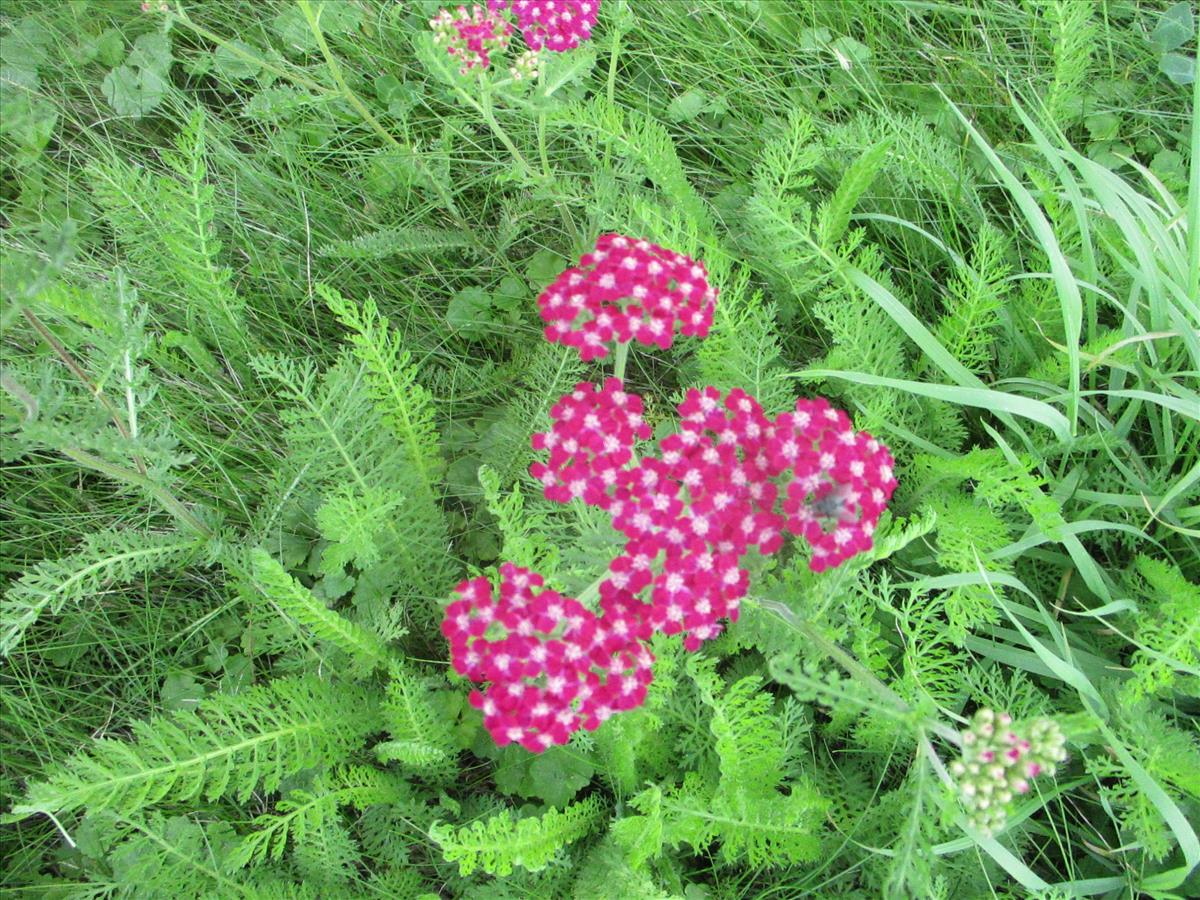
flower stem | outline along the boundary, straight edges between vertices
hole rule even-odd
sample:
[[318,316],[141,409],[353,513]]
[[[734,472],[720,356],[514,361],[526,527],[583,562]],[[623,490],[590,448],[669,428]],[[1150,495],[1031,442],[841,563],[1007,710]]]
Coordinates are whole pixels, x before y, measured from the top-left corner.
[[[542,167],[543,178],[548,188],[554,185],[555,179],[549,163],[546,136],[546,113],[543,111],[538,114],[537,125],[537,134],[539,154]],[[574,246],[580,246],[579,235],[572,216],[566,203],[556,200],[555,204],[558,209],[565,228],[569,234]]]
[[[523,155],[495,117],[493,110],[490,87],[486,79],[481,79],[480,103],[476,107],[492,131],[505,147],[524,175],[528,175],[533,171]],[[466,92],[459,89],[461,96],[467,96]]]
[[[805,619],[801,618],[785,605],[776,601],[755,599],[754,604],[777,617],[841,666],[855,680],[867,687],[901,715],[911,716],[913,711],[907,702],[878,678],[851,654],[829,639]],[[922,729],[927,729],[956,746],[961,742],[958,732],[940,722],[922,722]]]
[[613,36],[612,41],[612,47],[610,55],[607,85],[607,100],[610,106],[614,104],[615,92],[615,85],[617,69],[617,63],[619,55],[621,32],[617,31]]
[[[308,0],[296,0],[298,5],[306,19],[313,35],[342,96],[349,102],[375,132],[396,149],[406,149],[378,120],[345,80],[339,61],[331,52],[319,23],[319,16]],[[463,220],[453,200],[440,180],[425,172],[424,161],[414,155],[414,160],[439,196],[444,208],[461,223]]]

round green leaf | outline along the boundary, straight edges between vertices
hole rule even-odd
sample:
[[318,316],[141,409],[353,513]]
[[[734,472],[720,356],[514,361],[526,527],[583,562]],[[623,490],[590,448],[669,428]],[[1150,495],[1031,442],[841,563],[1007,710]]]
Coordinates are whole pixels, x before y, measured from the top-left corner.
[[165,76],[169,70],[173,60],[170,40],[166,35],[159,32],[152,32],[138,37],[125,62],[127,66],[132,66],[152,71],[159,75]]
[[1160,71],[1176,84],[1181,85],[1189,85],[1195,81],[1196,71],[1196,62],[1195,58],[1176,53],[1165,53],[1160,60]]
[[1182,0],[1165,10],[1151,35],[1151,40],[1159,50],[1165,52],[1175,50],[1191,39],[1195,31],[1195,25],[1190,1]]
[[453,296],[447,309],[446,318],[448,323],[453,329],[470,338],[485,337],[491,329],[492,319],[492,299],[488,292],[478,287],[470,287],[460,291]]
[[112,69],[102,82],[102,91],[107,101],[118,114],[124,116],[140,117],[149,113],[160,104],[167,90],[166,82],[151,69],[136,69],[126,65]]

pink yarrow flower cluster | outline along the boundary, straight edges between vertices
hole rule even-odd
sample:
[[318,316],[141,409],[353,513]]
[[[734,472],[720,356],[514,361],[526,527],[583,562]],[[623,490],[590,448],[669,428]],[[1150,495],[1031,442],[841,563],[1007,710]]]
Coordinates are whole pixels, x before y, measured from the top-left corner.
[[454,13],[443,9],[429,23],[434,32],[434,43],[439,46],[445,45],[449,55],[460,61],[460,74],[466,74],[473,68],[487,69],[490,65],[490,53],[497,51],[503,52],[507,48],[511,38],[512,26],[509,22],[489,9],[474,5],[469,12],[466,7],[460,5]]
[[705,337],[711,327],[717,292],[709,283],[704,265],[688,257],[644,240],[609,233],[599,237],[594,251],[581,257],[580,264],[561,273],[537,298],[547,340],[576,348],[584,361],[607,356],[610,341],[626,343],[632,340],[666,349],[672,345],[677,325],[681,334]]
[[576,48],[581,41],[588,40],[597,20],[600,4],[599,0],[488,0],[488,9],[493,12],[500,12],[510,8],[515,17],[528,47],[535,52],[544,49],[556,52],[561,52]]
[[559,503],[577,499],[606,510],[627,541],[624,552],[611,562],[609,577],[600,587],[601,595],[649,590],[651,601],[645,613],[653,629],[672,634],[683,632],[688,650],[719,634],[721,618],[736,620],[739,602],[748,589],[748,575],[739,562],[753,547],[766,556],[781,548],[785,531],[803,538],[812,547],[811,569],[824,571],[871,547],[874,529],[897,484],[890,451],[867,433],[854,431],[847,416],[822,399],[797,401],[794,411],[769,419],[755,399],[737,388],[724,395],[716,389],[691,390],[679,408],[681,431],[662,440],[659,455],[633,460],[633,440],[648,434],[634,396],[624,392],[618,379],[609,379],[601,391],[583,383],[554,407],[552,430],[534,436],[534,449],[550,449],[550,459],[531,468],[548,498]]
[[541,588],[544,579],[529,570],[506,563],[500,568],[500,593],[498,601],[486,576],[462,582],[457,589],[460,598],[447,607],[442,629],[450,644],[454,669],[472,680],[490,682],[485,691],[473,690],[469,702],[483,713],[484,724],[499,746],[515,742],[535,753],[566,742],[579,728],[593,730],[613,715],[643,704],[650,681],[653,658],[644,641],[650,637],[649,625],[639,614],[640,603],[631,594],[613,594],[603,599],[599,617],[574,599]]
[[532,464],[531,474],[542,483],[546,498],[562,503],[583,498],[587,504],[607,508],[611,489],[616,486],[619,475],[627,470],[632,459],[635,441],[650,439],[651,431],[644,419],[641,397],[624,391],[621,379],[608,378],[601,388],[586,382],[578,384],[572,393],[563,396],[551,411],[553,424],[551,431],[533,435],[533,449],[549,451],[548,462]]
[[[646,644],[652,633],[681,634],[689,651],[721,633],[724,618],[735,622],[750,579],[741,562],[752,549],[765,556],[779,551],[786,533],[801,537],[811,548],[810,568],[820,572],[870,548],[877,523],[897,485],[890,451],[824,400],[798,400],[793,410],[769,419],[756,399],[741,390],[692,389],[678,407],[680,430],[661,441],[657,454],[635,455],[637,444],[651,438],[640,397],[626,391],[620,378],[609,378],[600,386],[583,382],[551,408],[552,429],[533,435],[533,448],[548,455],[530,468],[549,500],[562,503],[578,500],[606,511],[627,542],[599,586],[599,615],[576,600],[542,588],[542,577],[507,563],[502,566],[499,602],[485,577],[462,582],[442,624],[456,672],[489,686],[470,695],[498,745],[516,742],[535,752],[563,743],[577,730],[595,728],[613,714],[642,704],[650,681],[653,658]],[[702,264],[646,241],[606,234],[576,268],[567,269],[538,299],[548,339],[577,347],[584,360],[607,354],[607,341],[636,339],[664,347],[671,345],[677,321],[685,334],[707,334],[716,296]]]

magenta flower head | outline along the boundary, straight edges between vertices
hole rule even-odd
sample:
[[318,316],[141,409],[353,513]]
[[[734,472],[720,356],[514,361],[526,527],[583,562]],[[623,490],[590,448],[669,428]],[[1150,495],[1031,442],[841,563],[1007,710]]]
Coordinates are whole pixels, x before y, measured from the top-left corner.
[[872,546],[872,536],[885,507],[898,484],[893,471],[893,459],[887,448],[866,432],[856,432],[844,412],[831,408],[823,398],[810,401],[798,400],[794,412],[778,416],[766,445],[771,471],[792,470],[783,506],[789,531],[804,538],[814,550],[810,568],[818,572],[835,566]]
[[566,269],[538,296],[539,313],[546,324],[545,335],[548,340],[576,348],[584,361],[607,356],[610,342],[636,341],[665,349],[671,347],[678,324],[681,334],[705,337],[711,327],[717,292],[709,283],[704,265],[688,257],[644,240],[607,233],[599,238],[594,251],[581,257],[579,266]]
[[460,74],[466,74],[473,68],[487,69],[490,65],[490,54],[494,51],[504,51],[511,40],[512,25],[502,17],[475,4],[469,12],[466,7],[460,5],[454,13],[443,9],[429,23],[434,32],[434,43],[438,46],[446,46],[448,54],[460,62]]
[[641,613],[655,631],[683,635],[686,649],[693,650],[722,631],[721,619],[737,620],[740,602],[749,589],[749,575],[740,562],[751,549],[768,556],[780,550],[787,531],[803,538],[813,550],[809,568],[820,572],[870,548],[876,525],[897,484],[889,450],[865,432],[854,431],[847,416],[821,400],[798,400],[793,411],[769,419],[755,399],[738,388],[725,394],[713,387],[690,390],[679,407],[680,431],[661,440],[657,454],[634,458],[634,444],[649,437],[639,397],[625,392],[619,380],[609,379],[601,390],[584,382],[554,405],[552,430],[533,436],[534,449],[549,452],[548,461],[534,463],[530,470],[551,501],[565,503],[578,499],[609,512],[614,528],[628,540],[599,589],[602,597],[649,595]]
[[607,508],[610,490],[632,460],[634,443],[638,440],[648,440],[652,434],[644,418],[641,397],[624,391],[621,379],[609,378],[600,389],[588,382],[579,383],[571,393],[563,396],[551,411],[553,422],[551,431],[534,434],[532,441],[534,450],[549,451],[548,462],[533,463],[530,472],[542,484],[546,498],[563,503],[580,497],[591,505]]
[[544,579],[529,570],[507,563],[500,568],[501,582],[498,602],[486,576],[464,581],[456,588],[460,598],[446,608],[442,629],[450,644],[452,665],[458,673],[475,681],[490,682],[484,691],[473,690],[468,701],[483,712],[484,725],[500,747],[514,742],[535,753],[566,742],[579,729],[593,730],[613,715],[642,705],[651,679],[654,658],[644,642],[650,635],[649,625],[638,615],[639,604],[628,595],[611,597],[602,602],[599,617],[574,599],[541,588]]
[[556,52],[562,52],[576,48],[581,41],[590,39],[592,29],[596,24],[600,4],[599,0],[488,0],[488,9],[495,13],[511,8],[529,48],[534,51],[546,49]]

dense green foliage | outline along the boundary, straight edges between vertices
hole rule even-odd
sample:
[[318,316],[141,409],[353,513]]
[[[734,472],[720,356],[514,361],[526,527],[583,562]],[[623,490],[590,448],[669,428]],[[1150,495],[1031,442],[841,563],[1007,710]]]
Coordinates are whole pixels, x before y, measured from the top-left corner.
[[[34,896],[612,898],[1195,896],[1200,890],[1200,133],[1194,15],[1188,4],[1037,0],[952,4],[799,0],[604,0],[593,41],[546,62],[536,83],[460,75],[428,34],[434,0],[181,3],[144,13],[136,0],[10,1],[0,6],[0,260],[3,290],[0,809],[3,884]],[[741,619],[695,655],[660,637],[648,703],[539,756],[491,742],[437,626],[455,583],[506,560],[538,569],[551,587],[577,595],[603,573],[619,538],[595,509],[546,503],[527,470],[551,404],[577,381],[608,372],[544,341],[533,298],[608,229],[641,236],[704,259],[721,293],[711,336],[630,356],[627,374],[659,436],[672,430],[673,405],[688,386],[745,387],[774,415],[801,395],[824,394],[894,450],[900,487],[871,552],[817,576],[798,547],[755,562]],[[947,771],[957,731],[980,706],[1060,722],[1070,756],[991,838],[968,826]]]

